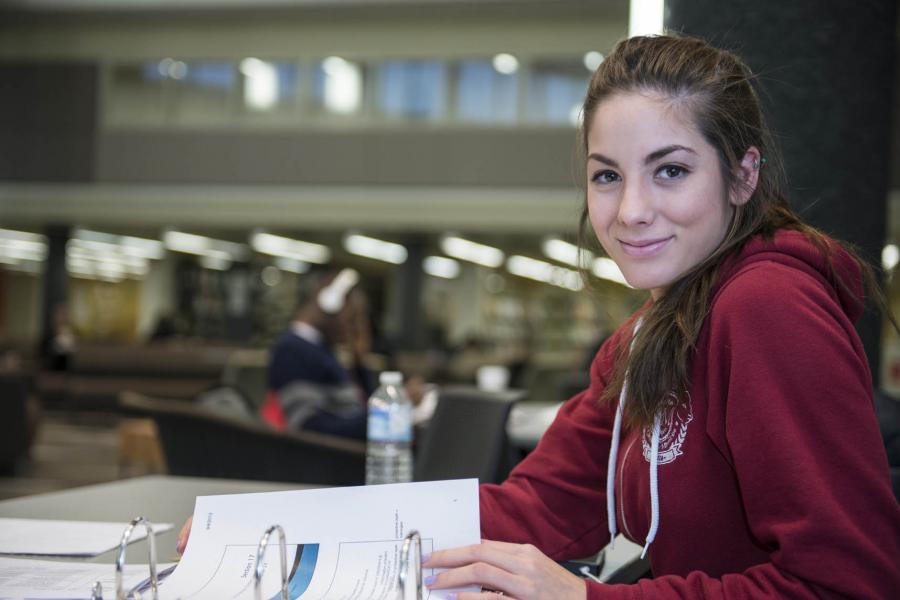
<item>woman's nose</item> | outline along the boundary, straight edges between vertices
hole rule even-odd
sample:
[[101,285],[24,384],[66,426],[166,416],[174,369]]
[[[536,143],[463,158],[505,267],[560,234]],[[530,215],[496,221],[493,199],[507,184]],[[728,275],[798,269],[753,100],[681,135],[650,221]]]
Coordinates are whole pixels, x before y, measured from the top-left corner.
[[627,226],[644,225],[652,223],[654,212],[651,199],[647,193],[638,182],[625,182],[622,187],[618,215],[619,222]]

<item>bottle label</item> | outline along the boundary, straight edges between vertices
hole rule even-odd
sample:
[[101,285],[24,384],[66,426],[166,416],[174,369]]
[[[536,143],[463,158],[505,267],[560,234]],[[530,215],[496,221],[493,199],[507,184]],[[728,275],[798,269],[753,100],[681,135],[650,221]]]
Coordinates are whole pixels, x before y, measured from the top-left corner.
[[412,412],[410,406],[396,406],[391,410],[380,408],[370,408],[368,419],[368,439],[373,441],[386,442],[412,442]]

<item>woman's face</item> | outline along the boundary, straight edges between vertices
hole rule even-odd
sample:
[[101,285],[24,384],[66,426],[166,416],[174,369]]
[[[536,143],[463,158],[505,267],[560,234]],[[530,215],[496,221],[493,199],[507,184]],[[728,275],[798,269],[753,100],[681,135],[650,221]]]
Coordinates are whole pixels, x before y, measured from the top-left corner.
[[654,298],[659,298],[671,284],[710,255],[724,238],[733,212],[732,201],[727,197],[716,151],[686,117],[656,96],[636,93],[615,94],[598,105],[588,132],[587,205],[591,223],[601,245],[619,267],[629,284],[640,289],[649,289]]

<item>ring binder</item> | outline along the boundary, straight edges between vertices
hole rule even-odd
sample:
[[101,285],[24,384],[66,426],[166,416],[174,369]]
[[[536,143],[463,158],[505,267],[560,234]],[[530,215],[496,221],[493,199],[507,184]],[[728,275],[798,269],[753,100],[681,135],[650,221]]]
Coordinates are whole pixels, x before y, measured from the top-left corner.
[[[155,535],[152,523],[144,517],[135,517],[128,525],[123,532],[115,565],[116,575],[116,600],[126,600],[126,594],[123,588],[124,569],[127,546],[134,529],[138,525],[142,524],[146,528],[149,547],[149,560],[150,582],[153,600],[158,600],[157,558],[156,558]],[[92,589],[91,600],[103,600],[103,593],[101,581],[96,581]]]
[[130,522],[123,533],[122,539],[120,543],[119,554],[116,561],[116,600],[126,600],[126,595],[123,588],[123,582],[125,559],[127,546],[134,529],[138,525],[143,524],[146,529],[147,533],[149,548],[149,560],[150,582],[153,600],[158,600],[157,558],[156,555],[155,538],[152,523],[144,517],[137,517]]
[[422,546],[421,537],[417,530],[411,530],[404,540],[401,552],[399,572],[400,596],[401,600],[405,600],[406,594],[406,580],[408,576],[409,566],[409,555],[411,547],[414,541],[416,547],[415,569],[416,575],[416,600],[422,600],[422,583],[423,585],[421,558],[421,550]]
[[264,566],[263,559],[270,535],[277,530],[279,537],[280,561],[282,586],[281,587],[281,596],[282,600],[289,600],[288,591],[288,580],[286,554],[287,554],[286,539],[283,528],[279,525],[272,525],[266,530],[259,543],[257,551],[255,572],[254,573],[254,588],[256,600],[261,600],[261,582],[264,570]]

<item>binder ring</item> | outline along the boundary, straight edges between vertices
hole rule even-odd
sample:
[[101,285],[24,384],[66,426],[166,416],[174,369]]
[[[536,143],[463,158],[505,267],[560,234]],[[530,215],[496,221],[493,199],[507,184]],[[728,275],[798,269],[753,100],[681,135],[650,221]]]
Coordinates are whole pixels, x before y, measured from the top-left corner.
[[92,589],[91,596],[91,600],[103,600],[102,583],[98,579],[95,583]]
[[[149,548],[149,560],[150,582],[153,600],[158,600],[157,559],[156,555],[155,538],[152,523],[144,517],[137,517],[131,521],[124,531],[120,543],[118,556],[116,562],[116,600],[126,600],[126,595],[123,589],[123,577],[127,545],[136,526],[142,524],[147,532]],[[102,587],[98,581],[94,587],[94,594],[100,593],[102,598]]]
[[406,583],[409,567],[409,555],[412,544],[415,543],[416,547],[415,570],[416,574],[416,596],[417,600],[422,598],[422,576],[421,553],[422,544],[420,533],[416,530],[411,530],[408,535],[404,538],[400,559],[399,574],[400,594],[401,600],[405,600]]
[[263,560],[270,536],[273,532],[277,531],[279,538],[280,560],[282,585],[281,586],[281,596],[282,600],[289,600],[288,591],[288,586],[286,538],[283,528],[279,525],[273,525],[266,530],[259,543],[257,551],[255,572],[254,573],[254,591],[256,600],[261,600],[261,583],[264,570],[264,565]]

